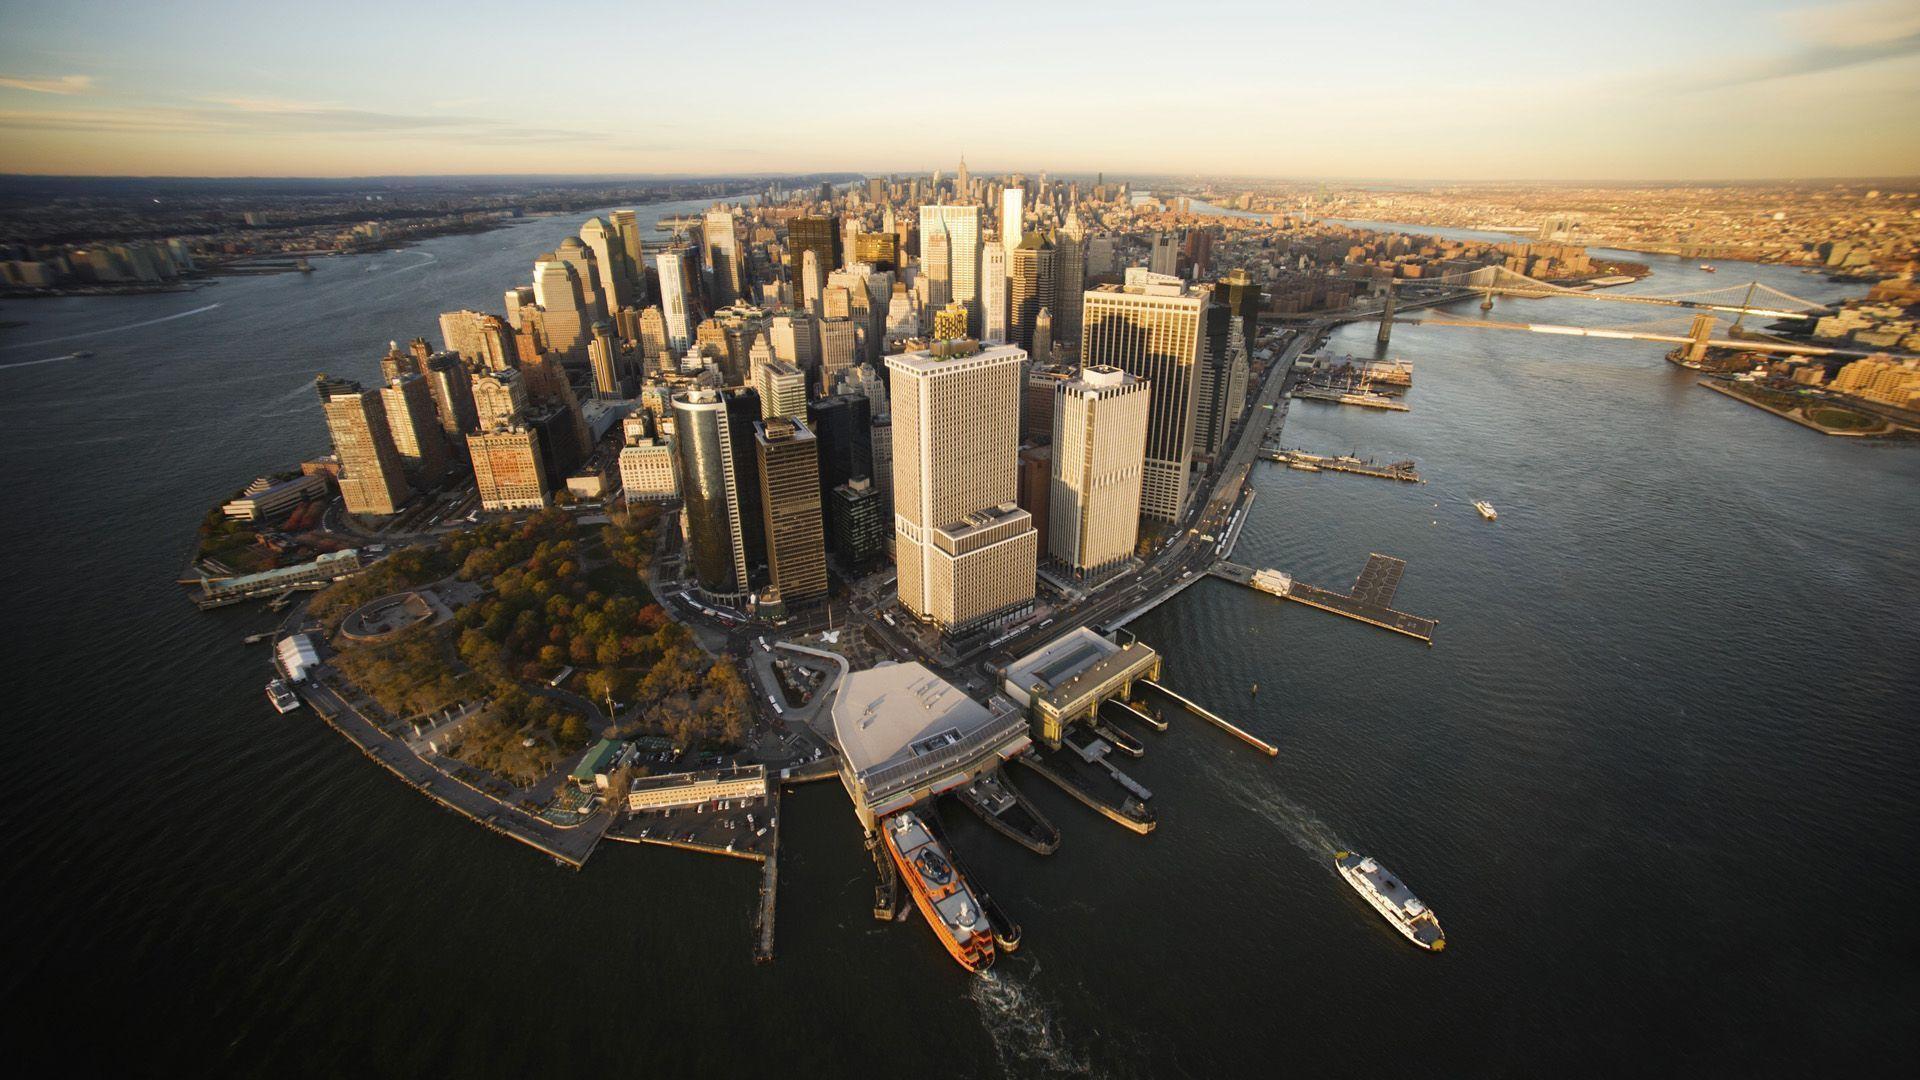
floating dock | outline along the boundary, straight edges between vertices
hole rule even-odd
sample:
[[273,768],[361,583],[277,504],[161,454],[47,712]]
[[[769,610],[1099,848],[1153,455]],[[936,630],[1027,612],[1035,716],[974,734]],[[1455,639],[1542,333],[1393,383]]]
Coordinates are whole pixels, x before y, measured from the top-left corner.
[[1209,572],[1214,576],[1310,606],[1414,638],[1431,646],[1437,620],[1414,615],[1394,609],[1391,605],[1405,567],[1405,560],[1372,552],[1351,592],[1342,593],[1292,580],[1289,576],[1275,571],[1255,571],[1250,567],[1224,562],[1218,564]]
[[1308,386],[1296,388],[1292,393],[1295,398],[1359,406],[1389,411],[1410,412],[1410,407],[1381,394],[1347,391],[1321,387]]
[[1335,456],[1319,455],[1296,449],[1262,450],[1261,456],[1270,461],[1310,471],[1332,471],[1412,483],[1425,483],[1416,470],[1416,462],[1409,460],[1382,465],[1370,460],[1348,455]]
[[1057,849],[1060,838],[1059,830],[1013,784],[1010,777],[1002,770],[984,774],[972,784],[961,787],[954,792],[956,798],[990,827],[1037,854],[1046,855]]
[[[1082,786],[1065,771],[1069,767],[1064,760],[1057,764],[1049,761],[1036,750],[1015,758],[1056,785],[1076,800],[1122,826],[1143,836],[1156,828],[1157,822],[1147,805],[1130,795],[1118,805],[1104,801]],[[1070,752],[1062,757],[1073,757]]]
[[1229,722],[1187,698],[1151,680],[1141,679],[1139,685],[1155,690],[1181,705],[1189,711],[1270,756],[1278,756],[1279,748]]
[[1123,710],[1120,714],[1135,719],[1158,732],[1163,733],[1170,727],[1165,721],[1144,711],[1130,703],[1115,699],[1109,699],[1102,703],[1102,708],[1112,707],[1117,710]]

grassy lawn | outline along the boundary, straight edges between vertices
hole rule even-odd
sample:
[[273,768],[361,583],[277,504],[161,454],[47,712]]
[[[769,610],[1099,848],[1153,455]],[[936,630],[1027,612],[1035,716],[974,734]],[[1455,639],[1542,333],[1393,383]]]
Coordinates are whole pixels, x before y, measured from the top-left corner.
[[1831,406],[1814,406],[1806,410],[1806,415],[1812,422],[1837,430],[1869,430],[1880,426],[1882,422],[1877,418],[1847,409]]

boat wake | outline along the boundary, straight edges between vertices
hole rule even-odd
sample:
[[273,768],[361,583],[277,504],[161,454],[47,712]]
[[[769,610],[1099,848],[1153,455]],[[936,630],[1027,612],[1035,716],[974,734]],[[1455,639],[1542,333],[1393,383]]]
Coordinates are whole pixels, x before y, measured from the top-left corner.
[[1236,777],[1220,776],[1221,788],[1238,803],[1281,831],[1293,845],[1314,856],[1328,856],[1347,848],[1337,837],[1331,827],[1314,813],[1275,791],[1260,789],[1250,782]]
[[42,365],[67,360],[79,358],[78,354],[71,353],[37,360],[24,361],[5,364],[0,364],[0,371],[18,368]]
[[1067,1041],[1050,1002],[1043,1001],[1031,985],[1006,971],[988,971],[972,978],[969,995],[994,1046],[1002,1075],[1091,1076],[1092,1066],[1084,1053],[1076,1051]]
[[[0,351],[32,347],[110,334],[165,323],[210,311],[222,305],[218,302],[163,317],[115,327],[0,346]],[[65,356],[51,359],[65,359]]]

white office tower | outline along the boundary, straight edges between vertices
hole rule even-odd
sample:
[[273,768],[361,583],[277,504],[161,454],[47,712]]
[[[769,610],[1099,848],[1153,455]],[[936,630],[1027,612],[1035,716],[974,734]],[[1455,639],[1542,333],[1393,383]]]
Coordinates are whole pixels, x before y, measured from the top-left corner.
[[971,342],[955,341],[887,358],[891,374],[892,464],[896,557],[900,600],[909,611],[949,632],[964,631],[1017,613],[1032,605],[1038,538],[1030,515],[1017,505],[1019,410],[1025,352],[1009,345],[981,349]]
[[547,349],[571,360],[585,360],[592,319],[576,271],[572,265],[557,258],[544,258],[535,263],[533,287],[535,305],[541,310],[540,323],[545,335]]
[[860,238],[863,232],[862,222],[856,214],[849,214],[843,223],[842,267],[850,267],[859,260],[857,252]]
[[951,262],[951,244],[945,232],[937,229],[931,233],[921,233],[921,271],[920,280],[925,286],[924,295],[920,298],[922,311],[941,310],[952,299]]
[[820,348],[819,383],[824,395],[833,384],[840,373],[858,362],[861,331],[854,320],[829,318],[821,321],[818,325]]
[[1121,566],[1133,553],[1137,543],[1150,395],[1146,382],[1113,366],[1085,366],[1077,378],[1061,382],[1055,388],[1048,553],[1078,576],[1096,576]]
[[693,328],[691,324],[689,288],[692,284],[685,279],[686,259],[678,248],[658,252],[656,259],[661,295],[661,306],[665,321],[669,349],[677,354],[685,351],[693,341]]
[[755,340],[749,350],[749,358],[748,381],[753,385],[759,385],[761,369],[776,359],[769,336],[762,336]]
[[806,375],[791,364],[777,359],[759,368],[757,383],[762,419],[778,416],[803,420],[806,416],[807,394]]
[[1176,520],[1187,497],[1190,465],[1193,456],[1196,412],[1195,375],[1205,347],[1203,324],[1208,295],[1183,288],[1178,281],[1131,267],[1124,286],[1107,285],[1084,293],[1081,364],[1113,366],[1145,380],[1152,391],[1141,503],[1143,515],[1166,521]]
[[585,306],[585,318],[589,325],[597,319],[606,317],[609,312],[608,301],[600,285],[600,273],[594,253],[576,236],[569,236],[563,240],[552,255],[573,268]]
[[737,221],[732,209],[716,208],[708,211],[703,218],[703,240],[709,265],[713,271],[716,300],[723,306],[744,298],[745,285],[743,264],[740,252]]
[[788,362],[806,374],[817,369],[819,362],[817,327],[815,318],[802,312],[774,317],[769,333],[774,358]]
[[920,322],[913,298],[906,285],[895,283],[887,310],[885,331],[888,336],[909,337],[919,336]]
[[1012,252],[1019,244],[1023,237],[1024,189],[1010,186],[1001,192],[1000,243],[1005,267],[1011,268],[1012,263]]
[[592,262],[598,276],[598,286],[608,315],[634,303],[624,270],[625,253],[621,238],[615,230],[596,217],[591,219],[580,228],[580,239],[592,253]]
[[983,248],[980,287],[980,333],[982,341],[991,344],[1004,344],[1009,340],[1008,319],[1008,254],[1002,246],[995,244]]
[[822,314],[822,297],[826,270],[821,266],[818,253],[811,248],[802,253],[802,270],[801,275],[802,295],[798,306],[817,318]]
[[[921,207],[920,224],[924,260],[928,236],[943,232],[947,238],[950,291],[949,300],[962,300],[974,314],[970,318],[971,324],[978,324],[980,246],[979,207],[975,205],[926,205]],[[944,301],[934,306],[944,307]]]

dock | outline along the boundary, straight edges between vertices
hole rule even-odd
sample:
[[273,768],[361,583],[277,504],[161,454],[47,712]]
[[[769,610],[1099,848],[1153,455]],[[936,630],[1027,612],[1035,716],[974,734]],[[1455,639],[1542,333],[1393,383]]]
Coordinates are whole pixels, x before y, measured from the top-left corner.
[[[1063,771],[1042,758],[1036,751],[1021,755],[1016,759],[1053,783],[1082,804],[1136,833],[1144,835],[1152,831],[1157,823],[1145,805],[1130,797],[1124,805],[1116,806],[1102,801],[1077,783]],[[1133,816],[1125,811],[1134,806],[1139,808]]]
[[1332,456],[1315,454],[1295,449],[1261,450],[1260,456],[1266,460],[1307,471],[1347,473],[1395,481],[1414,483],[1425,483],[1416,470],[1416,462],[1408,460],[1382,465],[1369,459],[1363,459],[1350,455]]
[[1411,412],[1411,407],[1380,394],[1346,391],[1329,388],[1308,386],[1296,388],[1292,393],[1295,398],[1359,406],[1388,411]]
[[1059,831],[1031,801],[1012,784],[1011,777],[1001,770],[982,775],[977,781],[954,791],[956,798],[990,827],[1036,854],[1047,855],[1057,849],[1060,839]]
[[874,863],[877,875],[875,886],[873,916],[877,921],[892,922],[901,917],[902,899],[898,871],[887,850],[882,836],[877,832],[869,832],[866,837],[864,843]]
[[774,957],[774,937],[777,888],[778,824],[780,789],[778,784],[769,784],[766,804],[769,821],[772,826],[768,850],[764,862],[754,929],[755,935],[753,958],[755,963],[770,963]]
[[1123,710],[1120,714],[1135,719],[1156,731],[1163,733],[1167,731],[1170,726],[1163,720],[1150,715],[1131,704],[1117,699],[1110,699],[1102,703],[1102,709],[1111,706],[1118,710]]
[[[1217,564],[1209,573],[1213,576],[1411,637],[1431,646],[1437,620],[1414,615],[1394,609],[1391,605],[1405,567],[1405,560],[1372,552],[1350,593],[1342,593],[1296,581],[1276,571],[1256,571],[1251,567],[1225,562]],[[1273,579],[1283,582],[1277,586],[1266,583]]]
[[1151,680],[1141,679],[1138,684],[1159,692],[1182,706],[1195,715],[1209,722],[1269,756],[1278,756],[1279,748],[1231,723],[1187,698]]

